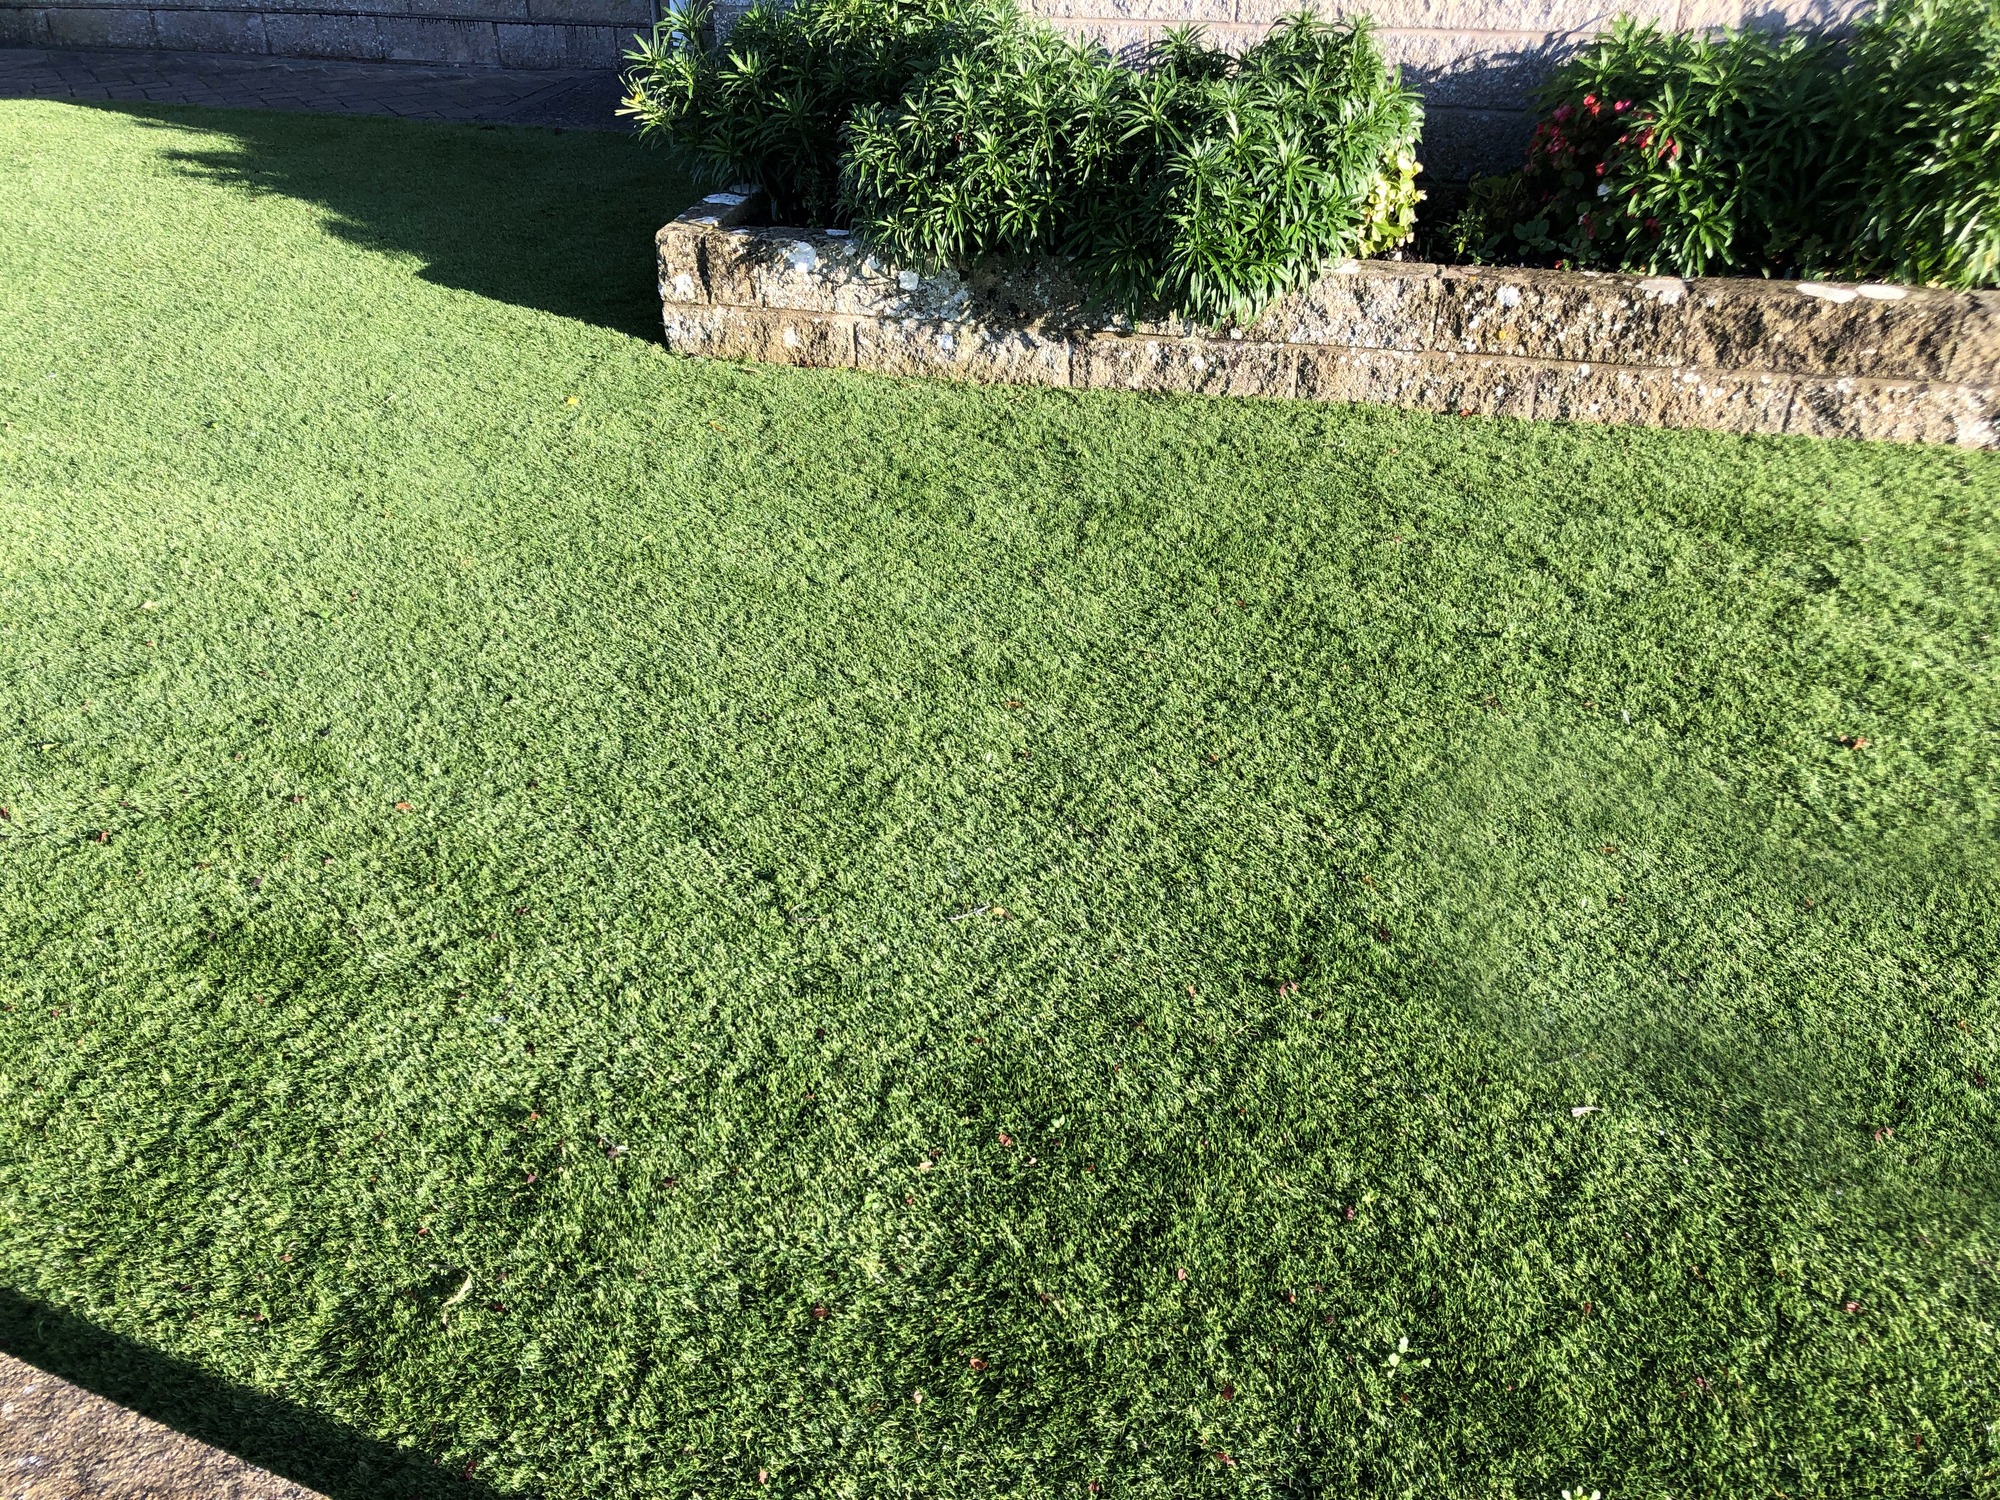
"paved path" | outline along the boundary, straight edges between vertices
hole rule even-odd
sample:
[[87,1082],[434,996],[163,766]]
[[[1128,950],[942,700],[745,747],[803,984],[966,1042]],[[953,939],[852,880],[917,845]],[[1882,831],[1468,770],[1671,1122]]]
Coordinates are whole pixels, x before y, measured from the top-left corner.
[[184,52],[82,51],[0,48],[0,98],[151,102],[294,111],[390,115],[417,120],[474,121],[603,130],[627,128],[614,114],[620,86],[615,72],[603,70],[523,70],[394,63],[364,63]]
[[0,1354],[0,1500],[321,1500],[311,1491],[181,1434],[5,1354]]

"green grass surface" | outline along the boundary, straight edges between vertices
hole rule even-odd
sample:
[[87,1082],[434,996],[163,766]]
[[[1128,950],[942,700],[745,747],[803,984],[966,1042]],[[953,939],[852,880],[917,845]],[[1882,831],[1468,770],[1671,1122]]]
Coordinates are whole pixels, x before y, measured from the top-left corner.
[[2000,1489],[2000,918],[1999,461],[1957,452],[1514,423],[1373,410],[981,389],[680,361],[651,340],[650,229],[685,197],[655,159],[612,137],[7,102],[0,129],[0,1280],[26,1300],[339,1429],[416,1448],[496,1494],[600,1496],[1542,1496],[1991,1495]]

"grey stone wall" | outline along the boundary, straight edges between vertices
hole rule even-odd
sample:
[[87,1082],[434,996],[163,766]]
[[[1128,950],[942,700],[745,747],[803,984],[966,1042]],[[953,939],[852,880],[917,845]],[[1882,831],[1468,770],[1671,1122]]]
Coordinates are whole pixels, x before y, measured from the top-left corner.
[[133,4],[131,0],[45,0],[41,3],[0,0],[0,46],[59,48],[135,48],[527,68],[609,68],[619,63],[635,32],[649,31],[655,16],[654,0],[188,0],[184,3]]
[[1139,321],[1096,314],[1065,267],[1049,260],[990,261],[966,275],[895,268],[842,232],[759,226],[762,194],[717,193],[663,228],[656,239],[666,344],[688,354],[987,382],[1390,404],[1448,413],[1941,443],[1984,449],[2000,445],[2000,295],[1893,286],[1631,276],[1383,261],[1347,262],[1243,324],[1212,328],[1173,319]]

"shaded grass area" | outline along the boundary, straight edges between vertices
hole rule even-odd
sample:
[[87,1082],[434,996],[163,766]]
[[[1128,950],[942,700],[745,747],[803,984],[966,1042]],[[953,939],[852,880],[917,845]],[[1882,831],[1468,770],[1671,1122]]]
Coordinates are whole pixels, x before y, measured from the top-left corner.
[[1369,410],[986,389],[678,361],[642,336],[649,229],[687,196],[627,140],[381,122],[0,103],[0,803],[0,1276],[18,1297],[498,1492],[547,1495],[1525,1495],[1976,1494],[1997,1484],[2000,1007],[1995,987],[2000,462],[1956,452],[1536,425]]

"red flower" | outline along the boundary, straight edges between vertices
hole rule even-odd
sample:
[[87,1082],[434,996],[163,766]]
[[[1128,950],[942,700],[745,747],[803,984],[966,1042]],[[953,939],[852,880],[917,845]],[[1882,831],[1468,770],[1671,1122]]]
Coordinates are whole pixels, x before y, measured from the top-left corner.
[[1587,94],[1582,101],[1584,110],[1593,116],[1599,113],[1599,102],[1595,94]]
[[1613,107],[1615,114],[1623,114],[1632,108],[1632,100],[1621,100],[1615,102]]

